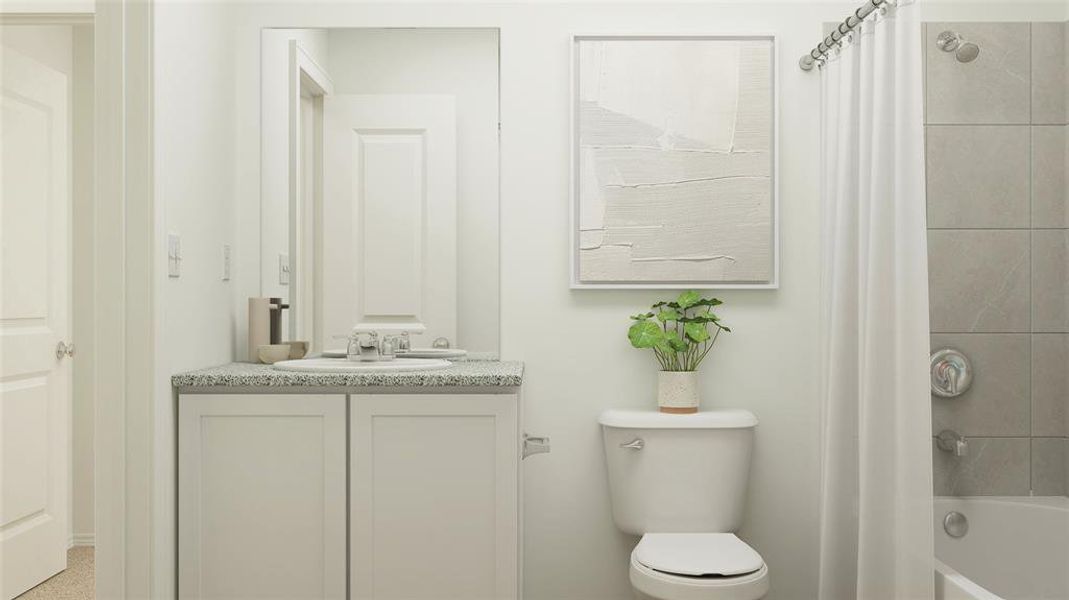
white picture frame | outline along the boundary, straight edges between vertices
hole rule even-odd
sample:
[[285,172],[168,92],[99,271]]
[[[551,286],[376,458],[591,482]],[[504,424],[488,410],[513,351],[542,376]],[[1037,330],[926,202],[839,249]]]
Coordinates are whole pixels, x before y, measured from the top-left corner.
[[[571,119],[570,154],[571,175],[570,196],[570,276],[572,289],[777,289],[779,285],[780,256],[779,249],[778,140],[779,136],[778,93],[778,48],[776,35],[769,33],[729,34],[577,34],[571,36],[570,56],[571,76]],[[583,236],[581,232],[583,201],[580,129],[583,125],[581,111],[582,69],[580,45],[589,42],[633,42],[637,41],[708,42],[756,42],[768,45],[769,105],[771,109],[768,157],[768,205],[767,242],[769,246],[767,268],[760,279],[672,278],[657,280],[648,278],[596,279],[581,277],[584,254],[580,246]],[[668,261],[702,260],[686,257],[678,259],[651,259]]]

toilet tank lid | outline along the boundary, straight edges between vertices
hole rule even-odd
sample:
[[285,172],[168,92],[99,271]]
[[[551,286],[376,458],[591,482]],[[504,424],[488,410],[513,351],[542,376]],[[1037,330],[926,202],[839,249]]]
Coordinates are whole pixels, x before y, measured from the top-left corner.
[[756,416],[748,410],[740,409],[717,409],[688,414],[673,414],[651,411],[609,409],[600,414],[599,423],[604,426],[619,428],[650,429],[705,429],[728,428],[750,428],[759,424]]

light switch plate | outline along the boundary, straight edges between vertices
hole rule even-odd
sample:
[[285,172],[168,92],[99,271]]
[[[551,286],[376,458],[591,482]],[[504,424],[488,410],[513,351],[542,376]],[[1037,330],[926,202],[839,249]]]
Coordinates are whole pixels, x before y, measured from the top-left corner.
[[290,278],[290,263],[288,254],[284,253],[279,254],[279,285],[288,285]]
[[181,242],[179,234],[175,233],[168,233],[167,237],[168,247],[167,255],[168,259],[168,276],[174,278],[180,277],[181,273]]
[[223,244],[223,258],[222,281],[228,281],[231,279],[231,246],[228,244]]

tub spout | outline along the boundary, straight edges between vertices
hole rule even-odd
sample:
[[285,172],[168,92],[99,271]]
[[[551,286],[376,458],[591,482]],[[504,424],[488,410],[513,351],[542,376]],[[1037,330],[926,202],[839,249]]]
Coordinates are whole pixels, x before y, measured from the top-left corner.
[[942,430],[936,438],[936,444],[939,449],[947,452],[951,452],[958,457],[965,457],[968,453],[968,440],[963,436],[951,430]]

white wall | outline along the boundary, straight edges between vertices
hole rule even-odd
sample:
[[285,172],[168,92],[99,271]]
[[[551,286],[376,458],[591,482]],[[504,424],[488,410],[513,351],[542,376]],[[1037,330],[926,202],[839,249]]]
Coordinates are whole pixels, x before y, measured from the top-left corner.
[[[153,517],[157,529],[152,541],[154,554],[153,597],[168,597],[174,590],[175,405],[169,378],[173,373],[232,361],[235,355],[232,282],[222,281],[222,245],[235,243],[235,184],[242,174],[235,171],[234,39],[229,5],[224,3],[158,2],[154,9],[154,145],[157,260],[157,393],[154,406],[155,428],[153,455],[155,470]],[[182,270],[180,279],[167,277],[166,235],[169,231],[182,235]],[[127,507],[139,511],[146,507]]]
[[[498,32],[493,29],[330,29],[328,35],[328,61],[326,67],[334,83],[336,94],[451,94],[457,98],[457,275],[458,309],[456,346],[470,351],[499,353],[499,247],[498,110]],[[432,340],[416,338],[415,345],[429,345]]]

